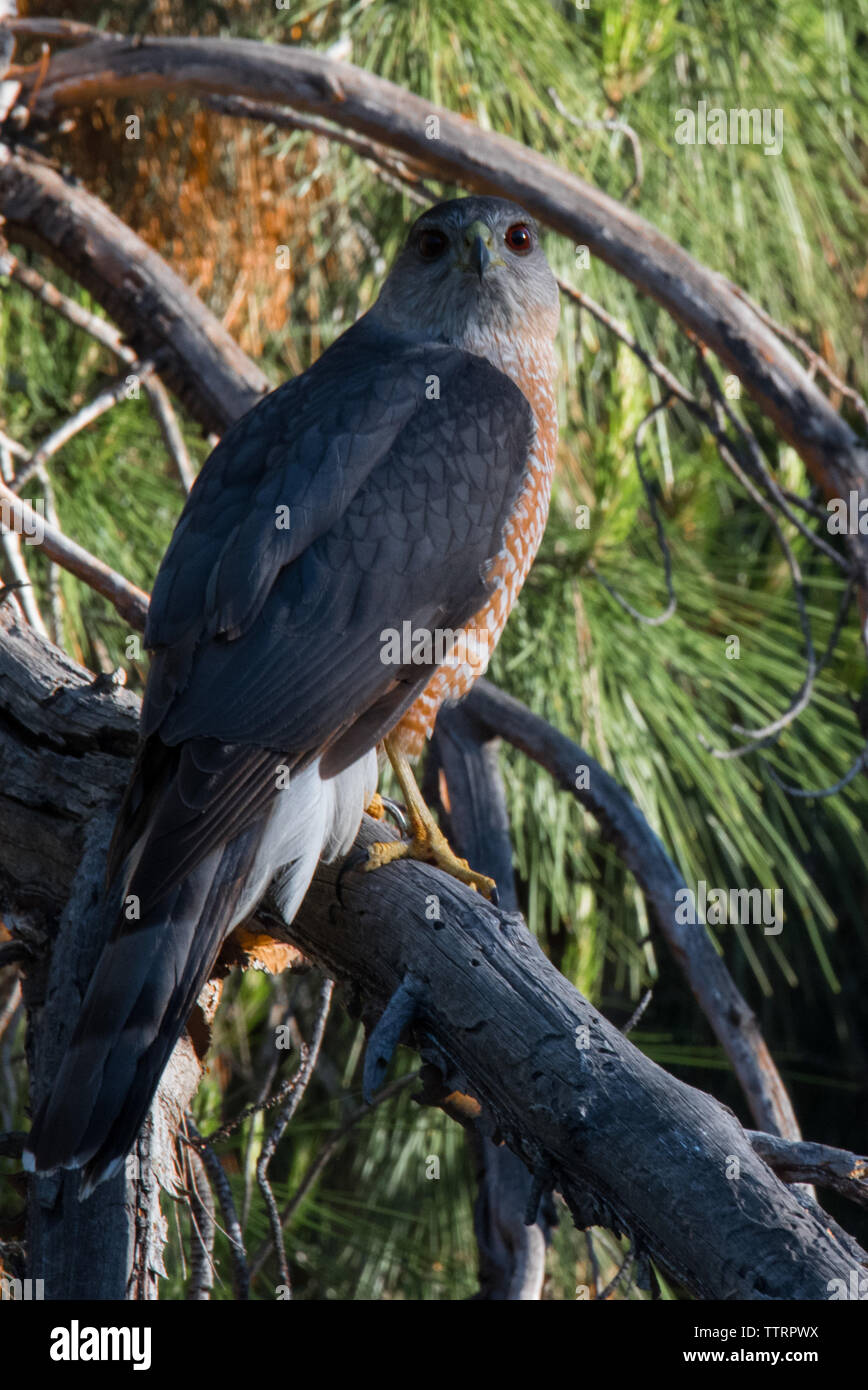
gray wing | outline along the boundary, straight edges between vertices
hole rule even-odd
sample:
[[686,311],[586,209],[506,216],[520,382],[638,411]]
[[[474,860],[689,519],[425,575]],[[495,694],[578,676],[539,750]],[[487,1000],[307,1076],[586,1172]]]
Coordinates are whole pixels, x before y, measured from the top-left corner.
[[[350,332],[303,377],[272,394],[227,434],[195,485],[156,581],[145,641],[155,649],[142,729],[174,744],[199,736],[280,749],[290,757],[316,751],[385,692],[396,674],[381,662],[381,630],[402,624],[456,626],[485,601],[484,566],[501,549],[503,529],[525,474],[534,426],[528,401],[508,378],[482,359],[439,344],[414,347]],[[281,507],[289,509],[289,529],[278,527]],[[439,382],[439,397],[428,399],[433,377]]]
[[[195,483],[156,581],[146,635],[153,657],[143,713],[144,754],[137,788],[132,786],[115,851],[123,856],[148,825],[150,870],[159,843],[165,884],[175,881],[213,845],[243,831],[274,792],[276,764],[300,765],[332,748],[327,770],[334,774],[379,741],[423,689],[435,668],[384,666],[382,632],[409,620],[414,627],[457,629],[477,612],[486,598],[485,566],[501,548],[503,531],[525,473],[533,432],[531,406],[511,380],[481,359],[439,343],[412,347],[374,333],[361,321],[302,377],[273,393],[228,432]],[[156,812],[146,784],[148,763],[171,762],[171,790]],[[281,507],[289,507],[289,529],[277,526]]]

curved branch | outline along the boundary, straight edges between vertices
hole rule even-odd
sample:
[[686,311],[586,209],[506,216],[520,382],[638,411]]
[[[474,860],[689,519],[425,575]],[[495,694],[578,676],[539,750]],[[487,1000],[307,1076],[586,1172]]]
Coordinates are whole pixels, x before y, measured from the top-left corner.
[[[88,106],[105,97],[132,97],[156,90],[237,96],[289,106],[327,119],[410,157],[439,179],[477,191],[514,198],[553,229],[582,244],[660,303],[677,321],[707,344],[740,380],[831,496],[843,495],[852,487],[865,487],[868,473],[865,445],[843,421],[803,367],[727,278],[701,265],[634,211],[519,143],[492,132],[368,72],[308,49],[252,41],[156,38],[120,39],[116,35],[54,56],[34,105],[34,115],[49,122],[71,107]],[[856,547],[868,567],[868,544]]]
[[192,415],[206,430],[220,432],[254,405],[270,387],[267,377],[243,352],[219,322],[164,260],[105,206],[71,178],[66,178],[28,151],[11,151],[0,143],[0,214],[5,220],[5,236],[43,252],[89,290],[118,326],[140,361],[159,358],[161,375]]
[[[847,1280],[854,1261],[868,1258],[841,1231],[829,1232],[825,1215],[803,1197],[786,1189],[757,1155],[734,1115],[710,1097],[668,1076],[590,1006],[545,957],[520,918],[499,911],[432,867],[407,861],[374,874],[346,873],[337,894],[338,864],[321,870],[287,936],[332,977],[348,985],[369,1025],[381,1015],[395,989],[410,971],[421,987],[409,1038],[425,1060],[429,1100],[440,1103],[457,1093],[471,1099],[488,1134],[502,1137],[533,1171],[539,1187],[560,1190],[579,1226],[602,1225],[629,1234],[634,1245],[702,1297],[826,1300],[831,1279]],[[1,611],[0,750],[5,770],[27,760],[25,783],[5,777],[0,793],[0,818],[6,826],[11,805],[19,838],[45,817],[65,821],[79,841],[82,825],[108,809],[106,787],[117,789],[127,773],[137,705],[124,691],[93,691],[86,672]],[[32,872],[38,872],[44,925],[56,929],[47,899],[61,903],[77,870],[75,855],[63,871],[53,834],[31,838],[27,863],[15,852],[0,856],[0,892],[5,910],[29,916],[34,910]],[[381,822],[365,821],[359,844],[387,834]],[[42,698],[7,703],[21,681]],[[440,921],[429,919],[431,893],[440,899]],[[741,1165],[738,1181],[728,1178],[732,1157]],[[59,687],[63,698],[47,699]]]
[[[652,915],[714,1031],[730,1059],[756,1121],[766,1130],[797,1139],[800,1133],[792,1105],[753,1014],[703,927],[678,922],[676,908],[686,884],[661,842],[623,788],[587,752],[514,699],[484,680],[478,680],[463,704],[479,721],[545,768],[563,790],[570,792],[597,820],[642,889]],[[588,768],[587,786],[576,787],[576,768]]]

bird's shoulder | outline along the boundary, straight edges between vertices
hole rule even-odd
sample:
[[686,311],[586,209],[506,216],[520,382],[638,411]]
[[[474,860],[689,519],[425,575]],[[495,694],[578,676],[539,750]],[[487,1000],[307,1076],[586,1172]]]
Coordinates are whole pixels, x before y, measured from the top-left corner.
[[154,585],[145,638],[148,648],[173,645],[202,622],[210,636],[236,635],[256,614],[275,575],[340,519],[379,465],[401,468],[402,459],[417,454],[420,435],[456,466],[505,449],[521,467],[531,424],[531,407],[512,380],[487,360],[448,343],[416,341],[383,331],[362,319],[342,336],[308,370],[271,392],[230,428],[206,462],[186,502]]

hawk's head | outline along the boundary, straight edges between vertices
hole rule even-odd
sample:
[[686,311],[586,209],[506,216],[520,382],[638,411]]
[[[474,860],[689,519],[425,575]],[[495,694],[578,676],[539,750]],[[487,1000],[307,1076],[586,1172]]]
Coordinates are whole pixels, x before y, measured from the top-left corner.
[[559,303],[557,284],[541,247],[536,223],[520,206],[504,199],[472,196],[439,204],[425,211],[412,226],[406,242],[386,280],[371,315],[386,327],[417,338],[445,341],[477,350],[486,336],[553,340],[558,323]]

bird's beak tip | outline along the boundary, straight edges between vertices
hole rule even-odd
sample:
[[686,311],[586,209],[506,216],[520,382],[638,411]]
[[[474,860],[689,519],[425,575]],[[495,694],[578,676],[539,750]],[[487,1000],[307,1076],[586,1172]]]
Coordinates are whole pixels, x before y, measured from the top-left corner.
[[482,236],[477,234],[470,247],[467,262],[467,268],[476,274],[481,282],[491,262],[491,253]]

